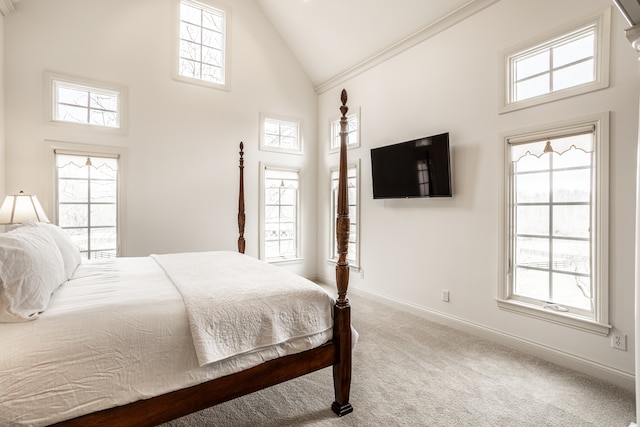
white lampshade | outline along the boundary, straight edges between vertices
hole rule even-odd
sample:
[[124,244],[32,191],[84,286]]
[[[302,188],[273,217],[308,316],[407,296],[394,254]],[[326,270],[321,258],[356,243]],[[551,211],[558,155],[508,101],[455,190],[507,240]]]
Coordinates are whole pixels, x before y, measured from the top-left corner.
[[45,213],[36,196],[34,195],[27,195],[22,191],[17,195],[10,195],[6,197],[0,209],[0,224],[20,224],[30,220],[42,222],[50,222]]

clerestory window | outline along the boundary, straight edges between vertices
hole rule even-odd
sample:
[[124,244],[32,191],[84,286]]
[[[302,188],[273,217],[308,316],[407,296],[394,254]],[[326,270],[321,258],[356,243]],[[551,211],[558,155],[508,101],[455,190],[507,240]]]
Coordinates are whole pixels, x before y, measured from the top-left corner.
[[228,88],[228,66],[227,57],[229,9],[208,0],[197,1],[191,0],[180,0],[179,6],[176,78],[183,80],[224,89]]
[[510,111],[608,87],[609,83],[608,70],[609,64],[610,11],[608,8],[604,13],[551,36],[546,36],[513,49],[503,54],[504,89],[501,98],[501,112]]
[[261,119],[260,126],[261,130],[260,137],[260,148],[263,150],[285,152],[297,154],[302,154],[302,146],[301,127],[302,121],[298,119],[269,115],[265,114],[261,114]]
[[120,132],[124,131],[125,118],[126,90],[123,86],[87,80],[75,77],[66,76],[47,72],[45,76],[49,97],[47,101],[49,110],[48,119],[51,124],[88,126],[94,129],[100,129]]

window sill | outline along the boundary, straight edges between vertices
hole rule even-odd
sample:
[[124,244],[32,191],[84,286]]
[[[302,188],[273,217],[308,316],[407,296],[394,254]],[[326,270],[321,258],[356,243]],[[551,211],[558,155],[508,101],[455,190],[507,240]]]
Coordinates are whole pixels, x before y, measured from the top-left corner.
[[[339,154],[340,152],[340,148],[339,146],[337,147],[331,147],[329,151],[329,154]],[[355,149],[360,148],[360,144],[359,143],[357,144],[351,144],[347,145],[347,150],[351,150]]]
[[503,114],[560,100],[604,89],[609,87],[609,83],[608,80],[604,81],[595,80],[581,85],[536,96],[519,101],[506,102],[500,105],[499,114]]
[[228,82],[222,83],[218,83],[196,78],[189,77],[180,75],[175,71],[173,77],[175,81],[182,82],[204,87],[226,91],[230,91],[231,90],[230,86]]
[[554,323],[580,330],[604,336],[608,335],[613,326],[607,324],[598,322],[594,320],[581,317],[571,313],[551,311],[540,307],[512,300],[507,300],[497,299],[498,307],[502,310],[524,315]]
[[261,152],[262,151],[279,153],[286,154],[298,155],[302,155],[304,154],[302,148],[296,149],[290,149],[277,147],[273,147],[264,145],[261,144],[259,148]]
[[[359,265],[352,264],[349,264],[349,267],[351,271],[358,272],[362,269],[361,268]],[[328,264],[336,266],[337,264],[337,260],[335,259],[331,259],[327,260],[327,262]]]
[[300,263],[304,261],[304,258],[274,258],[270,259],[267,259],[264,261],[270,264],[287,264]]

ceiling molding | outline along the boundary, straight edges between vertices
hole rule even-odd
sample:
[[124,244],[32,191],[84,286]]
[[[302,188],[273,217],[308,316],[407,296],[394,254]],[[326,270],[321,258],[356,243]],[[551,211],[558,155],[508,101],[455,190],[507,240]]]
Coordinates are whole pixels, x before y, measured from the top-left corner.
[[16,11],[14,5],[14,3],[18,2],[20,0],[0,0],[0,14],[5,17],[15,12]]
[[625,19],[632,27],[640,24],[640,3],[636,0],[613,0],[613,2],[618,8],[622,14]]
[[388,60],[397,55],[424,41],[449,28],[499,1],[500,0],[470,0],[470,1],[437,21],[425,27],[352,67],[321,83],[315,87],[316,93],[321,94]]

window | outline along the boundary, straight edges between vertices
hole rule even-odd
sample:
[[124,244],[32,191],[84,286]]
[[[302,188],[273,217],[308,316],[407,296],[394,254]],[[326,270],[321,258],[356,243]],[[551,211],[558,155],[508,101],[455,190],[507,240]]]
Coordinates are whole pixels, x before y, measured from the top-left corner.
[[108,258],[118,256],[118,157],[104,157],[87,154],[68,154],[57,149],[55,153],[56,169],[56,183],[57,217],[59,226],[67,231],[80,250],[85,259]]
[[506,137],[506,161],[507,181],[505,194],[506,220],[504,250],[506,261],[504,285],[500,292],[501,307],[606,334],[608,330],[607,237],[607,191],[607,146],[604,117],[538,132]]
[[608,86],[608,55],[610,11],[608,8],[605,13],[573,27],[570,31],[565,31],[516,49],[503,55],[506,74],[505,82],[506,88],[503,98],[502,112],[509,111],[603,88]]
[[[360,120],[359,116],[359,112],[354,112],[356,113],[347,114],[347,147],[352,148],[359,147],[360,143],[360,128],[359,124]],[[331,142],[330,147],[331,151],[338,151],[340,147],[340,118],[331,122]]]
[[177,78],[221,88],[226,88],[227,82],[227,62],[226,58],[228,10],[209,1],[195,1],[181,0],[179,4],[179,19],[177,58]]
[[[359,232],[359,164],[353,164],[348,166],[347,171],[347,180],[350,227],[347,258],[351,267],[358,268],[360,265],[358,236]],[[338,192],[339,169],[331,169],[331,213],[330,217],[331,223],[331,261],[338,261],[338,252],[336,234],[336,223]]]
[[263,238],[261,259],[271,262],[290,260],[300,258],[299,237],[299,193],[300,171],[293,169],[272,167],[262,165],[262,172],[263,194],[262,209],[261,234]]
[[301,131],[301,120],[297,119],[287,118],[261,114],[260,148],[263,150],[288,152],[298,154],[302,154]]
[[49,73],[45,73],[49,89],[50,99],[47,103],[50,107],[50,112],[48,116],[49,121],[54,124],[62,124],[85,125],[103,129],[118,130],[123,129],[124,116],[123,110],[126,91],[123,87],[76,78]]

